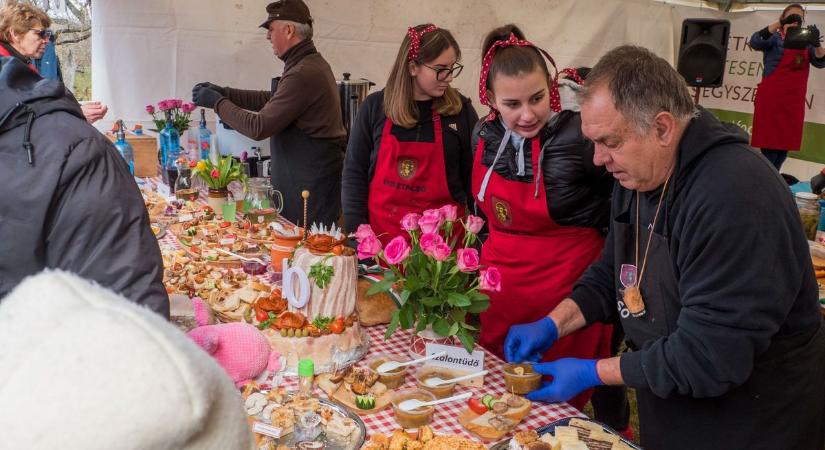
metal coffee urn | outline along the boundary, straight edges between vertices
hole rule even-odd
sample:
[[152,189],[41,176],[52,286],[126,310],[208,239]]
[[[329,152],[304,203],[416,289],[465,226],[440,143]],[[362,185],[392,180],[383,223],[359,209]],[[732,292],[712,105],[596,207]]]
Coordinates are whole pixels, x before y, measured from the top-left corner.
[[366,79],[350,80],[351,73],[343,73],[343,79],[336,82],[339,90],[343,122],[348,134],[349,134],[359,108],[364,101],[369,92],[370,88],[376,84]]

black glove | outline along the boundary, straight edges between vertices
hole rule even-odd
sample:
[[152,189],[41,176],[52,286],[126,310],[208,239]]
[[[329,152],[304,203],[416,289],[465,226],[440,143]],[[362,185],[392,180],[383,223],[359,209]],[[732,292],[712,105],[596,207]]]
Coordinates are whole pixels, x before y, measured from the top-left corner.
[[792,14],[780,20],[780,24],[784,26],[790,24],[795,23],[802,24],[803,20],[801,16],[797,14]]
[[[194,87],[205,87],[214,90],[219,93],[223,96],[226,96],[227,94],[224,87],[214,84],[210,82],[203,82],[196,84]],[[194,92],[194,88],[193,88],[193,92]]]
[[825,187],[825,175],[821,172],[816,175],[810,180],[811,188],[812,192],[816,194],[820,194]]
[[224,97],[221,93],[213,89],[203,86],[196,85],[193,89],[193,103],[198,106],[207,108],[214,109],[215,105],[220,99]]
[[810,38],[809,42],[813,47],[817,48],[821,47],[821,37],[820,32],[817,27],[817,26],[812,24],[807,27],[810,31]]

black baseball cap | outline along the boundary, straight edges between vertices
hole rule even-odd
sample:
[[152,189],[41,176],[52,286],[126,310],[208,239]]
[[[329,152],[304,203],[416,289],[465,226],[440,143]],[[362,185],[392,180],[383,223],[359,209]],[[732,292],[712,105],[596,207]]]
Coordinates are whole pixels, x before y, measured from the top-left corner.
[[284,20],[311,25],[312,26],[313,21],[308,6],[301,0],[277,0],[267,5],[266,10],[268,14],[268,19],[259,26],[262,28],[268,29],[271,22],[275,20]]

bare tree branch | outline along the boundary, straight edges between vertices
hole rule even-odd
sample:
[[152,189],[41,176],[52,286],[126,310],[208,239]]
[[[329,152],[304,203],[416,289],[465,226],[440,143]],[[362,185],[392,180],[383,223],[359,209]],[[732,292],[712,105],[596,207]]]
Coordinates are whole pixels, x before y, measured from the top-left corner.
[[81,42],[87,39],[91,36],[91,32],[87,32],[83,33],[80,33],[80,35],[67,38],[63,39],[62,35],[55,45],[60,45],[71,44]]

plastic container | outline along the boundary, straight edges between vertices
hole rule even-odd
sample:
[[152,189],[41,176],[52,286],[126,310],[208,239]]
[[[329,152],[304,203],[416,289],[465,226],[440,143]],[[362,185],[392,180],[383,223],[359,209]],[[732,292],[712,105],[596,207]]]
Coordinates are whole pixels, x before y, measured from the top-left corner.
[[427,379],[438,377],[445,380],[455,378],[455,375],[446,370],[437,368],[424,366],[419,369],[415,375],[416,386],[417,385],[419,389],[432,393],[437,399],[445,398],[453,395],[457,383],[451,383],[443,384],[433,387],[426,384]]
[[291,258],[293,253],[303,237],[303,229],[299,229],[299,232],[297,236],[282,236],[276,233],[272,237],[273,244],[270,246],[271,264],[274,271],[281,272],[283,268],[282,265],[283,258]]
[[817,228],[819,223],[820,213],[819,196],[815,194],[806,192],[797,192],[795,196],[796,203],[799,210],[804,232],[808,240],[815,241]]
[[434,401],[436,398],[432,393],[418,389],[408,389],[406,390],[396,391],[391,398],[391,402],[395,415],[397,423],[404,429],[415,429],[431,423],[435,408],[434,406],[428,406],[410,411],[399,410],[398,405],[405,400],[414,398],[423,401]]
[[298,361],[298,391],[302,394],[311,395],[313,391],[314,375],[314,363],[312,359],[305,358]]
[[506,391],[512,393],[521,395],[526,394],[540,387],[542,375],[534,371],[531,364],[521,363],[519,364],[507,364],[503,366],[503,371],[505,382]]
[[[385,374],[378,373],[380,382],[387,386],[388,389],[395,389],[401,386],[404,382],[407,372],[407,365]],[[405,360],[395,355],[377,355],[366,362],[368,367],[377,373],[377,368],[386,361],[396,361],[401,362]]]

